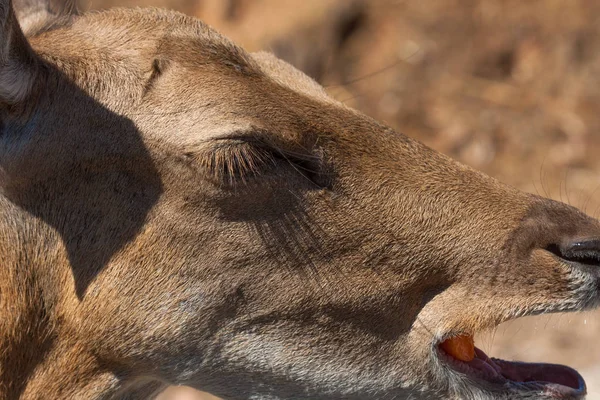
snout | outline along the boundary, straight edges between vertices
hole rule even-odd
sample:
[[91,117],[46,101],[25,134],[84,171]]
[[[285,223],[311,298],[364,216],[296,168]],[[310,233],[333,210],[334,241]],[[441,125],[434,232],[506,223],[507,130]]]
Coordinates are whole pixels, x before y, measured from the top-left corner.
[[558,312],[578,311],[595,307],[600,304],[600,223],[576,209],[561,203],[532,196],[530,205],[499,253],[496,263],[491,262],[492,267],[477,267],[479,281],[475,288],[472,284],[473,274],[459,283],[466,288],[455,297],[462,303],[460,307],[452,308],[449,301],[443,302],[444,310],[441,315],[454,314],[446,325],[454,328],[442,328],[433,348],[440,365],[447,371],[458,372],[456,377],[459,381],[467,377],[472,388],[488,392],[505,392],[497,398],[581,399],[585,396],[586,390],[584,379],[575,370],[567,366],[542,363],[529,363],[498,359],[488,356],[475,346],[474,337],[481,329],[487,329],[504,321],[528,315]]
[[[552,254],[555,260],[575,277],[575,282],[582,285],[577,292],[586,291],[588,298],[600,298],[600,223],[595,219],[570,206],[543,198],[540,202],[530,222],[536,228],[530,231],[533,247],[544,250]],[[542,264],[536,263],[535,267],[539,271],[547,270],[542,260]],[[593,304],[588,304],[585,308],[598,304],[596,300]]]
[[600,276],[600,237],[590,237],[586,238],[579,238],[566,240],[561,243],[548,245],[548,250],[563,261],[570,264],[574,268],[581,270],[582,272]]
[[524,306],[534,313],[569,311],[579,311],[596,307],[600,302],[600,222],[577,209],[566,204],[533,196],[533,201],[525,217],[506,244],[506,272],[514,278],[509,282],[517,295],[520,303],[519,308]]
[[507,243],[509,248],[516,252],[516,257],[526,257],[537,250],[544,250],[553,254],[559,259],[577,268],[586,269],[590,272],[600,270],[600,225],[599,221],[588,216],[579,210],[566,204],[533,196],[533,201],[527,213]]

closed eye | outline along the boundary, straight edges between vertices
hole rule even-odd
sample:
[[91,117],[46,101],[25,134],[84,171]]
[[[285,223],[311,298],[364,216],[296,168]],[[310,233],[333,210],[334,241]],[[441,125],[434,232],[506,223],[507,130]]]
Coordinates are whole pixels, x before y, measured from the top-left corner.
[[247,183],[248,180],[260,175],[268,168],[274,167],[276,163],[272,154],[267,150],[261,147],[253,145],[243,141],[231,140],[233,141],[218,141],[207,154],[203,154],[199,160],[203,168],[212,180],[217,182],[229,185],[234,185],[237,183]]
[[231,186],[248,183],[265,175],[274,173],[279,168],[290,167],[317,188],[323,188],[328,187],[328,179],[323,179],[322,157],[307,151],[292,150],[281,145],[276,145],[262,134],[254,134],[250,135],[246,133],[242,135],[234,135],[214,140],[207,150],[193,156],[210,179],[220,184]]

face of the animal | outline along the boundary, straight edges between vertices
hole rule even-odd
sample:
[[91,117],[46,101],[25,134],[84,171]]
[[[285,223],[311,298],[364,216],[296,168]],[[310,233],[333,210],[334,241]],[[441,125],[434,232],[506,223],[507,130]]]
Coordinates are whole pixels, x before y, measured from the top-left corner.
[[190,385],[230,399],[317,399],[490,398],[578,399],[586,393],[582,378],[569,367],[492,361],[479,350],[465,360],[441,343],[454,336],[467,336],[521,315],[588,309],[600,302],[600,224],[571,207],[517,191],[445,157],[329,98],[318,84],[270,54],[248,54],[194,18],[159,10],[120,10],[57,18],[43,7],[16,9],[28,39],[16,27],[6,0],[0,0],[3,22],[0,74],[1,133],[0,140],[0,246],[5,266],[0,275],[0,314],[8,334],[0,339],[4,353],[0,353],[0,394],[53,398],[111,398],[154,382]]

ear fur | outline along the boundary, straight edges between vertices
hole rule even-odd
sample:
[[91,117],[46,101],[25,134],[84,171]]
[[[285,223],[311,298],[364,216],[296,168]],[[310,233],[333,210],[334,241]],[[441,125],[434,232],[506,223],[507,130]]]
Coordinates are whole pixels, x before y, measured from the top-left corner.
[[39,67],[39,63],[24,35],[20,27],[10,0],[0,0],[0,106],[9,106],[16,105],[23,102],[29,98],[33,89],[35,81],[38,75]]
[[72,15],[77,14],[77,4],[76,0],[13,0],[14,9],[22,29],[26,36],[29,36],[45,29],[61,18]]

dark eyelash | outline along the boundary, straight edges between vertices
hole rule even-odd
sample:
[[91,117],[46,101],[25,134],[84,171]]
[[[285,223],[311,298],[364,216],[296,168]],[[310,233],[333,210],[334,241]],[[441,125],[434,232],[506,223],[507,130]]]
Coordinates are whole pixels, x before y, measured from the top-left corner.
[[287,162],[300,174],[319,188],[329,188],[329,179],[324,179],[326,175],[323,170],[323,162],[322,157],[313,155],[302,154],[291,152],[285,152],[278,150],[275,154],[275,158]]
[[270,164],[275,164],[274,158],[267,150],[256,146],[241,142],[220,143],[207,154],[199,158],[203,168],[208,174],[210,178],[218,182],[232,185],[238,182],[246,183],[251,178],[261,173],[264,168]]
[[195,157],[200,163],[203,169],[208,175],[210,179],[222,184],[233,185],[240,183],[246,184],[252,179],[282,163],[287,163],[296,171],[310,181],[318,188],[326,186],[320,183],[321,163],[320,157],[308,154],[286,151],[259,141],[251,140],[229,139],[223,141],[199,157]]

